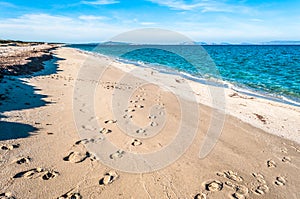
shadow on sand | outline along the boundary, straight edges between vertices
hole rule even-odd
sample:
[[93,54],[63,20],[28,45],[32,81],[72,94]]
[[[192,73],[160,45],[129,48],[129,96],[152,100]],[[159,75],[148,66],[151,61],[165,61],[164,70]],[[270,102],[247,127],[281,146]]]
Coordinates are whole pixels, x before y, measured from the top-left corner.
[[55,57],[53,59],[48,61],[44,62],[45,68],[41,71],[37,72],[32,75],[28,76],[22,76],[18,77],[12,76],[7,76],[3,78],[2,82],[0,82],[1,87],[0,88],[0,141],[13,139],[24,138],[34,134],[38,129],[30,125],[16,122],[2,121],[8,118],[2,114],[5,112],[36,108],[50,104],[44,100],[47,96],[36,93],[41,89],[37,88],[28,84],[27,80],[28,77],[37,76],[43,76],[52,74],[56,74],[58,72],[57,67],[58,66],[57,61],[64,60],[56,57]]

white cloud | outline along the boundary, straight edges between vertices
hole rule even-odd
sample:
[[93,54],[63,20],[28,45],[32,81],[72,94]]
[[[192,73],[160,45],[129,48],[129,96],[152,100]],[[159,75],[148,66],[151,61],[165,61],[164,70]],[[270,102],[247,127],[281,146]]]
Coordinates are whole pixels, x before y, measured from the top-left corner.
[[253,18],[251,19],[250,20],[250,21],[255,22],[264,22],[264,20],[263,19]]
[[195,1],[192,3],[187,3],[183,0],[147,0],[153,3],[155,3],[159,5],[169,7],[170,9],[177,10],[190,11],[195,10],[199,10],[202,12],[240,12],[249,13],[252,9],[248,7],[244,6],[236,5],[232,5],[224,3],[224,1],[205,0],[201,0]]
[[117,26],[106,23],[96,20],[87,21],[77,18],[73,18],[62,16],[57,16],[45,14],[27,14],[16,18],[12,18],[0,19],[0,37],[6,39],[26,40],[37,41],[42,41],[71,42],[99,42],[105,40],[109,40],[113,36],[127,29],[121,26]]
[[95,5],[103,5],[116,4],[120,2],[116,0],[97,0],[95,1],[81,1],[82,4]]
[[198,7],[200,6],[204,6],[204,4],[200,3],[188,4],[181,0],[148,0],[154,3],[158,4],[162,6],[166,6],[172,8],[170,9],[181,10],[193,10],[193,9]]
[[8,7],[13,8],[17,6],[13,4],[12,3],[0,1],[0,7]]
[[153,22],[140,22],[140,25],[147,26],[155,25],[157,23]]
[[[125,24],[122,20],[118,21],[104,20],[102,16],[84,15],[73,17],[69,17],[57,15],[41,14],[28,14],[13,18],[0,18],[0,38],[9,39],[39,41],[76,42],[97,42],[111,40],[112,37],[126,31],[147,26],[155,25],[155,21],[140,21],[134,18],[129,22]],[[299,20],[295,20],[283,23],[279,27],[277,21],[271,20],[265,20],[259,23],[255,20],[251,21],[252,18],[239,19],[226,17],[219,17],[214,20],[198,22],[188,21],[159,22],[156,27],[177,31],[186,35],[197,41],[220,42],[222,41],[237,42],[279,40],[299,40],[298,32],[300,32]],[[288,21],[286,18],[281,20]],[[123,20],[129,20],[124,17]]]
[[103,16],[88,15],[82,15],[78,17],[79,19],[89,21],[100,20],[104,20],[109,19],[107,17]]
[[190,36],[194,40],[198,41],[217,42],[231,42],[235,43],[246,42],[256,42],[276,40],[299,40],[299,36],[294,32],[300,32],[300,26],[295,24],[293,26],[292,22],[284,24],[277,26],[271,21],[264,21],[261,23],[254,21],[251,22],[249,19],[235,19],[226,18],[222,19],[219,19],[214,22],[198,23],[192,23],[188,24],[184,23],[177,23],[173,24],[173,27],[176,27],[176,31],[182,32],[184,34]]

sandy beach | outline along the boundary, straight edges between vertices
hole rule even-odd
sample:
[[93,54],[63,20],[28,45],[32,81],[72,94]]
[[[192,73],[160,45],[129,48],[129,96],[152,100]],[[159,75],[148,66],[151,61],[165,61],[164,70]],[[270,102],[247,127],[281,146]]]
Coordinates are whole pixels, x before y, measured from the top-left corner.
[[[103,56],[95,56],[70,48],[62,47],[52,51],[54,58],[45,62],[45,69],[30,76],[4,76],[1,82],[0,127],[0,198],[96,198],[271,198],[300,198],[299,190],[300,154],[300,107],[285,104],[239,93],[229,88],[217,88],[191,81],[175,75],[161,73],[149,68],[143,68],[119,62]],[[136,154],[157,154],[165,150],[161,155],[150,157],[141,155],[142,159],[136,159]],[[112,148],[108,143],[114,143]],[[101,76],[96,73],[102,71]]]

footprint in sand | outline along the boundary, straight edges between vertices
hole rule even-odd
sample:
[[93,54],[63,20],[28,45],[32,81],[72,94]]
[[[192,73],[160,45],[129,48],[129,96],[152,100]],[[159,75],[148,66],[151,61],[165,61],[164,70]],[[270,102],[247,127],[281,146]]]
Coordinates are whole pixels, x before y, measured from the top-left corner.
[[0,195],[0,199],[16,199],[13,195],[12,193],[8,192],[6,193],[1,193]]
[[63,158],[64,161],[68,161],[72,163],[78,163],[82,162],[91,156],[90,155],[88,152],[83,153],[77,152],[72,151],[74,152],[72,152],[67,156]]
[[113,183],[119,176],[115,171],[111,171],[107,173],[100,179],[99,184],[101,185],[105,185],[103,186]]
[[144,129],[139,129],[135,131],[137,132],[135,133],[140,134],[145,133],[147,131]]
[[143,109],[145,107],[142,105],[136,105],[133,107]]
[[300,149],[292,145],[290,147],[294,150],[299,153],[300,151]]
[[116,120],[108,120],[104,121],[105,124],[109,124],[116,123],[118,121]]
[[97,143],[103,140],[103,138],[99,137],[95,137],[97,138],[83,139],[75,142],[75,145],[83,144],[92,143]]
[[152,122],[151,121],[150,126],[154,127],[158,126],[158,123],[156,122]]
[[112,132],[112,130],[105,128],[101,128],[100,131],[101,134],[108,134]]
[[158,118],[154,115],[149,115],[148,118],[151,119],[155,119]]
[[45,174],[42,176],[43,181],[44,180],[49,180],[58,176],[60,174],[58,172],[49,170],[43,173]]
[[130,119],[134,116],[126,114],[122,117],[125,119]]
[[252,176],[255,177],[255,178],[259,184],[256,188],[255,186],[253,190],[252,188],[252,192],[253,192],[258,195],[263,195],[269,192],[269,187],[267,185],[263,175],[259,173],[252,173]]
[[283,153],[288,153],[288,149],[284,147],[279,150]]
[[282,162],[289,163],[291,162],[291,158],[287,157],[283,157],[282,160]]
[[59,174],[58,172],[51,170],[40,168],[33,168],[35,169],[30,169],[30,170],[18,173],[12,178],[26,178],[30,179],[34,178],[41,177],[41,179],[45,180],[49,180],[58,176]]
[[212,192],[217,191],[221,191],[223,188],[223,183],[217,180],[213,180],[215,181],[210,181],[210,182],[205,184],[205,189],[208,191],[214,191]]
[[248,193],[249,193],[249,189],[246,186],[242,185],[234,184],[231,182],[227,181],[226,183],[225,181],[225,185],[230,188],[234,190],[235,191],[232,195],[234,198],[239,199],[245,198]]
[[286,181],[284,177],[278,176],[280,177],[276,177],[276,179],[274,183],[274,184],[278,186],[282,186],[286,184]]
[[254,193],[258,194],[259,195],[263,195],[269,192],[269,187],[268,186],[264,184],[265,185],[260,185],[256,188]]
[[262,184],[266,184],[266,182],[263,175],[259,173],[253,173],[252,172],[253,178],[254,176],[257,181],[258,182]]
[[199,193],[193,198],[196,199],[206,199],[207,198],[207,194],[203,193]]
[[1,148],[1,150],[12,150],[16,148],[19,148],[20,145],[18,144],[11,144],[13,145],[9,144],[5,144],[7,145],[2,145]]
[[27,156],[28,157],[23,157],[15,161],[17,164],[22,164],[29,163],[31,160],[31,158]]
[[82,128],[89,131],[93,131],[97,129],[89,125],[82,125]]
[[142,142],[138,139],[134,139],[131,145],[134,146],[138,146],[142,145]]
[[68,192],[57,198],[58,199],[82,199],[82,195],[81,197],[80,193],[74,192],[72,190]]
[[136,95],[137,98],[142,98],[144,94],[145,96],[145,94],[144,92],[143,95]]
[[122,158],[125,153],[125,151],[121,150],[119,150],[109,156],[111,160],[112,159]]
[[243,181],[243,178],[237,174],[237,173],[230,170],[228,171],[222,172],[218,172],[217,175],[223,177],[225,177],[226,178],[234,181],[239,182]]
[[276,163],[272,160],[268,160],[267,163],[267,167],[269,168],[273,168],[277,167]]
[[133,109],[126,109],[125,112],[129,112],[127,113],[131,112],[135,112],[137,110]]

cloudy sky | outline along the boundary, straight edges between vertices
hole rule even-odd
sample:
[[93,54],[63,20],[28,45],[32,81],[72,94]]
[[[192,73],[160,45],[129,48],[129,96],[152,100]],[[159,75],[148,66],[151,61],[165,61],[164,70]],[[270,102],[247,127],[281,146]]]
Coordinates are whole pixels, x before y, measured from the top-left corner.
[[300,16],[299,12],[300,4],[300,0],[236,0],[133,0],[33,0],[29,1],[25,0],[0,0],[0,39],[7,39],[31,40],[40,41],[71,42],[75,43],[84,42],[96,42],[105,41],[125,31],[141,28],[161,28],[179,32],[189,37],[194,41],[217,42],[258,42],[274,40],[300,40]]

